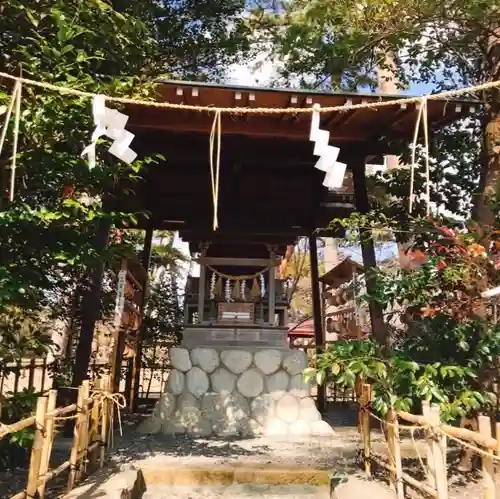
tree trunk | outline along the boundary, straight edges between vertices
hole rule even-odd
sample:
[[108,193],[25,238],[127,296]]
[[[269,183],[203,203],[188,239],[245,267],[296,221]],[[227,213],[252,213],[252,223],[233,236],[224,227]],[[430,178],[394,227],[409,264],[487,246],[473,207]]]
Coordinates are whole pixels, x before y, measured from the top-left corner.
[[[495,201],[500,192],[500,88],[494,88],[485,92],[485,107],[483,153],[484,165],[480,181],[479,190],[475,205],[474,218],[483,226],[493,227],[495,223],[495,210],[491,203]],[[487,69],[491,81],[500,81],[500,29],[497,29],[495,34],[490,37],[487,57],[488,65]]]
[[[78,344],[75,355],[75,363],[71,387],[77,387],[86,379],[91,357],[91,347],[93,339],[95,323],[100,316],[101,298],[101,285],[104,269],[104,262],[101,260],[95,263],[95,267],[91,272],[89,280],[88,287],[84,292],[82,303],[82,309],[81,326]],[[95,247],[100,253],[106,248],[108,240],[110,225],[108,221],[100,221],[95,236]]]

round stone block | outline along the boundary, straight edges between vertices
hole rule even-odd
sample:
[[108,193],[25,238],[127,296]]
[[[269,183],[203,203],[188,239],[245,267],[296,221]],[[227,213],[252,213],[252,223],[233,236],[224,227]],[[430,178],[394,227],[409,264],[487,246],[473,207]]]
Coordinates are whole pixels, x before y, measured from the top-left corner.
[[168,435],[172,435],[183,434],[186,432],[186,427],[184,423],[177,415],[177,410],[173,418],[169,420],[162,426],[162,430],[164,434]]
[[311,424],[311,432],[313,436],[334,436],[335,434],[334,430],[332,428],[326,421],[320,420],[312,423]]
[[142,434],[157,434],[161,431],[164,421],[160,419],[153,416],[147,419],[140,424],[137,431]]
[[225,409],[225,414],[228,421],[240,421],[248,419],[250,414],[250,407],[248,402],[246,398],[242,395],[238,393],[233,393],[226,398]]
[[173,420],[177,422],[186,429],[196,426],[201,420],[201,411],[199,408],[199,402],[195,396],[190,393],[184,393],[178,398],[177,405],[177,410],[175,411]]
[[185,392],[179,396],[177,402],[177,409],[174,414],[180,413],[187,409],[194,408],[199,408],[199,401],[192,393]]
[[187,428],[187,432],[191,435],[196,436],[210,436],[212,433],[212,422],[204,419],[200,419],[199,421],[192,425]]
[[289,388],[289,392],[297,397],[302,398],[310,396],[311,389],[311,385],[308,383],[304,383],[303,378],[303,374],[298,374],[291,377]]
[[305,352],[298,350],[293,350],[287,355],[283,361],[283,366],[286,371],[292,376],[302,373],[303,370],[307,368],[308,365],[307,356]]
[[288,425],[283,421],[279,419],[275,418],[275,419],[271,420],[267,426],[265,430],[265,434],[271,436],[284,436],[288,434]]
[[192,365],[189,353],[187,349],[176,347],[172,347],[169,351],[170,362],[174,368],[180,371],[185,372],[189,371],[192,367]]
[[161,420],[166,420],[171,417],[174,412],[176,403],[176,398],[173,394],[169,393],[163,393],[160,398],[155,407],[153,416]]
[[264,379],[261,373],[256,369],[249,369],[242,374],[238,379],[237,383],[237,387],[240,393],[244,396],[250,398],[258,396],[263,391],[264,387]]
[[311,427],[309,422],[301,420],[296,421],[290,425],[289,430],[290,434],[296,436],[306,436],[311,435]]
[[317,408],[315,403],[312,398],[304,398],[300,400],[300,412],[299,419],[310,422],[321,421],[321,415]]
[[287,423],[293,423],[299,419],[299,402],[297,398],[289,394],[285,394],[276,404],[276,413],[277,417]]
[[186,385],[189,392],[198,398],[202,397],[209,389],[209,380],[208,376],[200,367],[194,367],[188,371],[186,375]]
[[215,423],[213,427],[213,432],[219,437],[228,437],[239,436],[240,426],[236,421],[230,422],[224,421],[222,420]]
[[174,395],[180,395],[184,391],[185,383],[185,375],[180,371],[175,369],[170,372],[166,384],[165,391]]
[[226,402],[228,397],[218,393],[211,392],[204,395],[201,402],[201,407],[202,415],[204,418],[214,422],[222,419],[225,411]]
[[274,418],[275,414],[275,404],[272,398],[269,394],[263,394],[254,398],[251,403],[251,413],[253,418],[261,425],[266,425],[268,421]]
[[285,371],[281,370],[277,372],[266,377],[266,390],[275,400],[280,398],[284,395],[287,390],[290,380],[289,375]]
[[222,367],[215,370],[210,376],[211,383],[213,391],[219,393],[232,393],[235,389],[236,382],[237,376],[226,369]]
[[250,366],[252,362],[252,353],[242,350],[226,350],[221,353],[221,360],[224,365],[233,373],[238,375],[242,373],[247,370]]
[[339,484],[336,486],[332,492],[332,499],[348,499],[366,497],[370,497],[378,499],[396,499],[396,493],[388,488],[386,485],[373,481],[365,477],[349,476]]
[[281,363],[281,352],[277,350],[262,350],[255,353],[254,358],[254,362],[256,367],[260,369],[265,375],[269,375],[276,372],[279,368]]
[[219,355],[217,351],[213,349],[209,348],[194,348],[191,352],[191,361],[194,366],[198,366],[207,373],[212,373],[218,366],[220,362]]
[[253,419],[248,419],[240,422],[240,434],[244,437],[251,437],[263,435],[265,429],[258,422]]

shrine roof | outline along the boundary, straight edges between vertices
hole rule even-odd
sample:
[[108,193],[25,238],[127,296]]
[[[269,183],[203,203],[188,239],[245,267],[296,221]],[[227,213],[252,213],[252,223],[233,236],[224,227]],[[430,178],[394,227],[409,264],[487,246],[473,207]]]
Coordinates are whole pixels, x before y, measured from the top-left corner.
[[[413,96],[367,93],[341,92],[325,92],[302,89],[284,89],[185,81],[159,80],[157,101],[194,106],[221,108],[267,108],[271,109],[308,108],[317,103],[324,107],[344,106],[391,101]],[[413,136],[418,105],[414,102],[373,108],[349,109],[322,113],[321,128],[329,130],[332,142],[373,142],[383,137],[394,138],[409,138]],[[225,113],[223,117],[223,133],[259,137],[309,140],[310,113],[274,113],[270,114],[254,113],[236,114]],[[213,112],[166,108],[136,107],[130,121],[134,126],[142,128],[194,132],[209,132],[213,119]],[[479,108],[479,103],[466,99],[445,98],[428,100],[428,120],[429,128],[439,127],[476,112]]]
[[353,260],[349,257],[346,257],[327,272],[321,276],[320,275],[319,281],[329,286],[337,287],[351,280],[354,274],[364,274],[364,266]]
[[[322,107],[340,106],[401,99],[401,95],[384,95],[337,92],[328,93],[305,90],[250,87],[195,82],[163,80],[158,86],[156,100],[180,105],[205,106],[204,110],[152,107],[137,105],[126,105],[126,112],[129,116],[127,128],[136,135],[131,147],[143,158],[160,152],[166,159],[149,163],[141,174],[142,180],[131,185],[121,185],[117,191],[112,209],[137,213],[146,210],[151,214],[149,220],[140,219],[141,228],[150,223],[157,229],[178,230],[183,239],[195,245],[202,241],[217,239],[223,244],[236,240],[241,243],[274,243],[284,248],[298,237],[310,234],[311,230],[328,226],[331,220],[348,216],[355,208],[348,170],[342,189],[331,191],[322,186],[324,173],[314,168],[313,144],[309,140],[311,113],[288,113],[281,111],[265,114],[241,113],[236,108],[307,108],[318,102]],[[391,152],[391,140],[399,138],[412,140],[417,114],[416,103],[322,113],[320,128],[330,130],[331,144],[340,147],[339,160],[351,166],[351,158],[362,155],[369,162]],[[231,108],[222,114],[220,172],[220,187],[218,199],[219,230],[213,232],[213,197],[210,171],[209,148],[214,113],[206,108]],[[471,101],[443,99],[428,101],[428,117],[429,129],[443,126],[476,111],[480,107]],[[320,232],[317,236],[342,236],[340,231]]]

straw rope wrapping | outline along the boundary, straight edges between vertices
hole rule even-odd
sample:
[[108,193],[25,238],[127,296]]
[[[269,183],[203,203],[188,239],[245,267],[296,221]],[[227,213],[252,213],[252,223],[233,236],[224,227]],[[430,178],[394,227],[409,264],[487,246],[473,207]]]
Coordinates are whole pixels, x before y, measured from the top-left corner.
[[113,393],[108,391],[95,389],[91,393],[91,398],[93,398],[95,403],[101,406],[101,412],[106,408],[105,402],[110,400],[111,404],[109,429],[110,445],[111,449],[114,445],[114,417],[115,411],[113,405],[115,406],[118,417],[120,436],[123,436],[122,420],[121,415],[121,410],[125,408],[127,404],[126,400],[123,394],[119,393]]
[[[417,430],[426,429],[430,432],[435,432],[436,434],[440,434],[473,451],[481,455],[491,458],[500,463],[500,456],[482,449],[459,438],[455,437],[442,429],[442,424],[434,425],[429,424],[416,426],[404,425],[398,425],[399,429],[407,430],[413,432],[412,439],[418,455],[418,451],[413,433]],[[395,426],[394,424],[380,418],[370,411],[371,416],[382,424],[388,426]]]
[[14,112],[14,130],[13,147],[11,161],[11,171],[9,191],[9,200],[12,201],[14,196],[14,189],[17,154],[20,118],[21,110],[22,83],[17,79],[13,90],[0,137],[0,156],[5,142],[9,123],[13,110]]
[[[409,431],[416,454],[423,471],[427,478],[429,477],[427,467],[426,467],[417,445],[415,438],[415,432],[421,430],[426,430],[430,433],[434,427],[431,425],[424,425],[418,426],[402,425],[398,423],[397,427],[399,431],[400,430],[407,430]],[[377,416],[369,410],[367,412],[376,420],[380,422],[381,425],[394,427],[397,426]],[[386,441],[388,451],[390,460],[393,467],[395,467],[396,463],[395,458],[390,447],[389,443]]]
[[[220,179],[220,167],[221,145],[221,111],[216,110],[210,136],[209,155],[210,153],[210,169],[213,200],[213,231],[217,230],[218,226],[218,202]],[[215,141],[216,142],[216,146],[215,169],[214,166],[214,151]]]
[[263,274],[267,272],[272,268],[275,267],[268,267],[264,269],[253,274],[247,275],[239,275],[237,276],[225,274],[217,270],[211,266],[210,265],[206,265],[207,268],[220,277],[231,280],[236,281],[240,281],[252,279],[258,277]]
[[[106,100],[119,103],[169,109],[190,110],[201,112],[213,112],[241,114],[309,114],[313,112],[313,108],[293,108],[233,107],[202,106],[152,101],[120,97],[106,96]],[[367,103],[321,107],[319,111],[323,113],[334,112],[344,112],[349,110],[385,107],[421,102],[423,96]],[[4,78],[28,85],[82,97],[91,98],[98,94],[67,87],[15,76],[0,71],[0,78]],[[478,92],[494,88],[500,87],[500,80],[498,80],[471,87],[425,95],[424,98],[430,100],[444,100],[455,96]]]

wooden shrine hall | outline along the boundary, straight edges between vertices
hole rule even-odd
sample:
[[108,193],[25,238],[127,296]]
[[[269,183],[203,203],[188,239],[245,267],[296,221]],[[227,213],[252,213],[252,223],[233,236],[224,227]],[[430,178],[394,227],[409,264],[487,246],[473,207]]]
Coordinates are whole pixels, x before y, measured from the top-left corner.
[[[176,230],[200,262],[200,277],[189,279],[186,294],[183,346],[188,349],[197,346],[232,348],[242,345],[258,348],[288,348],[285,288],[275,270],[288,245],[293,245],[299,236],[310,237],[312,291],[316,345],[323,344],[316,236],[342,237],[342,228],[328,228],[332,219],[346,217],[353,211],[366,212],[370,209],[365,178],[366,162],[382,162],[382,156],[391,153],[391,142],[398,139],[412,140],[418,110],[415,103],[376,108],[349,109],[350,105],[395,100],[402,96],[344,93],[324,93],[296,90],[282,90],[170,81],[159,83],[157,100],[176,104],[236,109],[221,114],[219,190],[217,206],[218,228],[213,230],[214,198],[210,165],[210,146],[216,151],[219,136],[210,137],[215,113],[204,110],[127,105],[123,111],[130,117],[126,128],[136,135],[131,145],[139,158],[161,154],[164,158],[148,164],[139,181],[129,185],[121,185],[111,194],[110,209],[149,215],[139,217],[138,227],[148,230],[143,263],[147,269],[153,229]],[[330,132],[330,144],[340,148],[339,161],[347,164],[348,175],[352,180],[354,195],[343,187],[332,191],[322,185],[324,173],[314,167],[313,145],[310,141],[311,113],[239,113],[237,108],[310,108],[316,103],[322,107],[346,106],[346,110],[321,114],[320,128]],[[428,100],[428,127],[433,130],[474,112],[469,101]],[[370,312],[373,334],[380,339],[385,335],[381,310],[372,308]],[[373,242],[367,241],[363,247],[364,268],[376,266]]]

